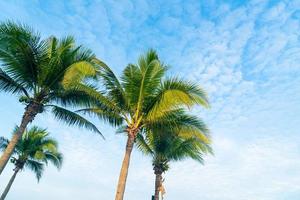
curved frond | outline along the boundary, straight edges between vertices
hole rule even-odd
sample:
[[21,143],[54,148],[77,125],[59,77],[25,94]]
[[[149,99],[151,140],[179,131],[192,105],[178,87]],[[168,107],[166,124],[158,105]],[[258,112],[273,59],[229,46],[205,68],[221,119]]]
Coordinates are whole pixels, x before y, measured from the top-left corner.
[[16,82],[20,85],[24,86],[26,89],[33,90],[35,86],[38,82],[39,67],[41,63],[46,59],[45,48],[46,50],[46,42],[41,39],[38,33],[37,33],[31,28],[27,26],[22,24],[18,24],[8,21],[0,24],[0,59],[2,62],[4,71]]
[[53,90],[57,90],[59,88],[63,86],[68,87],[73,84],[77,82],[82,82],[84,79],[94,77],[92,78],[96,78],[96,72],[98,67],[92,63],[95,56],[89,49],[86,49],[81,46],[75,46],[75,39],[71,36],[67,36],[67,37],[60,39],[54,37],[50,37],[47,41],[47,48],[48,62],[46,66],[42,66],[42,70],[41,74],[40,83],[44,86]]
[[177,131],[180,129],[184,128],[193,130],[194,128],[198,129],[204,133],[205,134],[209,132],[209,131],[204,123],[198,118],[192,115],[187,114],[184,109],[176,109],[166,112],[159,117],[157,118],[148,120],[147,118],[145,122],[144,122],[146,127],[149,129],[156,128],[160,129],[163,128],[168,128],[171,130]]
[[114,126],[118,126],[122,124],[123,122],[123,118],[119,115],[121,114],[114,111],[99,107],[93,108],[89,108],[77,110],[76,112],[86,114],[88,114],[92,116],[96,116],[100,119],[105,121]]
[[167,111],[185,106],[190,107],[194,105],[201,105],[207,108],[209,105],[207,96],[204,90],[197,85],[177,78],[171,78],[173,79],[168,79],[163,82],[159,91],[153,100],[152,106],[151,104],[148,109],[148,113],[147,117],[152,119],[153,118],[160,117],[163,113]]
[[114,101],[119,108],[128,109],[128,103],[126,97],[125,92],[121,84],[116,76],[113,72],[106,64],[101,61],[97,59],[95,59],[95,61],[100,67],[99,77],[101,78],[109,97]]
[[92,63],[84,60],[71,64],[66,70],[62,81],[62,85],[66,88],[67,88],[75,84],[82,82],[84,79],[89,78],[96,78],[97,76],[98,69],[95,67],[97,66]]
[[49,160],[53,165],[59,169],[62,167],[63,159],[63,155],[60,153],[52,153],[46,152],[45,155],[45,159],[48,163]]
[[138,134],[136,138],[136,146],[140,151],[146,155],[147,155],[151,154],[150,155],[154,154],[153,150],[151,148],[151,142],[148,141],[150,140],[146,140],[142,134]]
[[188,158],[191,158],[203,164],[203,154],[202,150],[198,148],[197,141],[193,138],[188,138],[190,139],[182,140],[176,140],[174,145],[170,148],[169,156],[172,160],[176,161]]
[[42,175],[44,171],[44,164],[35,160],[31,159],[28,159],[25,164],[25,167],[29,168],[30,170],[34,172],[38,181],[39,181],[42,176]]
[[[46,138],[45,138],[41,141],[39,145],[41,145],[43,147],[43,151],[47,151],[56,153],[56,152],[58,148],[58,142],[54,139],[46,135],[48,137]],[[44,135],[43,137],[45,137]]]
[[149,50],[145,56],[141,56],[138,61],[138,65],[129,64],[125,69],[123,73],[122,80],[122,84],[125,90],[126,96],[128,100],[130,105],[134,108],[135,112],[134,114],[136,119],[141,115],[144,109],[146,102],[150,100],[147,100],[154,95],[167,68],[160,62],[156,53],[154,50]]
[[74,112],[68,110],[57,106],[51,105],[52,109],[52,113],[54,114],[55,118],[59,120],[64,122],[69,125],[76,125],[80,127],[84,127],[88,129],[98,133],[103,137],[102,133],[101,133],[95,125],[83,117]]
[[120,108],[106,96],[96,88],[94,86],[86,84],[81,84],[79,83],[75,86],[70,89],[74,89],[80,92],[84,92],[91,100],[95,104],[96,104],[107,107],[109,109],[117,111],[120,111]]
[[27,97],[29,96],[25,88],[20,84],[15,81],[1,69],[0,70],[0,90],[2,90],[6,92],[10,92],[14,94],[15,93],[22,93],[26,95]]
[[124,89],[128,103],[132,108],[138,100],[140,87],[140,84],[142,77],[141,71],[139,70],[138,66],[131,64],[129,64],[124,70],[121,78],[122,82],[122,85]]
[[65,107],[70,106],[87,106],[87,107],[91,106],[94,99],[89,96],[85,91],[81,91],[75,88],[70,88],[72,89],[65,90],[61,90],[52,92],[49,96],[49,102],[53,102],[57,104],[61,105]]

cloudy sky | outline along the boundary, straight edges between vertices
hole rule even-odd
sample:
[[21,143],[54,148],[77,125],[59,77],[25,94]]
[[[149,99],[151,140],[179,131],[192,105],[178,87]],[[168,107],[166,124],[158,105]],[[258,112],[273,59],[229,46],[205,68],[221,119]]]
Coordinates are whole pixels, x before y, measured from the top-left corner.
[[[203,118],[209,126],[213,135],[213,144],[215,155],[207,157],[204,166],[189,160],[179,163],[172,163],[170,171],[165,175],[166,200],[295,200],[300,197],[300,115],[300,0],[258,0],[248,1],[226,0],[213,0],[159,1],[99,1],[76,0],[69,1],[33,0],[13,1],[0,1],[0,20],[12,19],[29,24],[41,33],[43,37],[54,35],[61,37],[70,34],[75,36],[78,42],[89,47],[119,75],[127,63],[135,62],[140,54],[151,48],[155,48],[163,61],[171,66],[169,75],[177,75],[197,82],[203,86],[209,94],[212,108],[208,110],[197,109],[193,111]],[[27,199],[36,200],[70,199],[75,200],[113,200],[125,143],[125,137],[116,134],[114,129],[94,120],[107,139],[104,141],[95,134],[82,129],[70,128],[54,120],[49,113],[38,116],[34,124],[47,128],[60,142],[60,147],[65,156],[64,166],[59,172],[52,167],[48,167],[39,185],[31,172],[27,170],[19,174],[7,198],[9,200]],[[132,200],[149,200],[154,189],[154,176],[149,158],[144,157],[138,151],[134,151],[127,184],[125,199]],[[0,92],[0,135],[9,136],[12,129],[20,121],[24,107],[14,97]],[[1,191],[12,174],[11,164],[0,179]]]

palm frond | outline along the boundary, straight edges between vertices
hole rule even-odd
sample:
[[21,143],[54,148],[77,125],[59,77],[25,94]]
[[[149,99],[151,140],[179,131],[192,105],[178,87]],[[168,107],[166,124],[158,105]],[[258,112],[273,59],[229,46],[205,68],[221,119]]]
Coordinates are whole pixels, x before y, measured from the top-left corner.
[[49,102],[55,103],[61,105],[65,107],[70,106],[75,107],[79,106],[79,107],[83,106],[87,107],[92,106],[95,101],[96,101],[94,97],[93,97],[87,93],[88,91],[81,90],[75,87],[73,87],[66,90],[60,90],[54,91],[49,94]]
[[38,73],[41,60],[42,62],[45,58],[45,54],[46,42],[41,39],[38,33],[37,33],[31,28],[27,26],[22,24],[18,24],[8,21],[0,24],[0,60],[2,61],[4,70],[11,78],[27,89],[33,89],[35,84],[37,84],[38,80]]
[[63,80],[62,81],[62,85],[66,88],[67,88],[75,84],[82,82],[84,79],[89,78],[96,78],[97,76],[98,68],[97,70],[96,65],[92,65],[94,64],[85,60],[84,60],[72,64],[67,68],[64,74]]
[[[43,150],[43,151],[56,152],[58,148],[58,142],[54,139],[46,135],[48,137],[43,139],[44,140],[41,140],[39,145],[41,145]],[[45,137],[44,135],[43,137]]]
[[71,111],[58,106],[52,105],[51,104],[52,110],[53,115],[54,113],[55,118],[59,120],[64,122],[69,125],[75,125],[80,127],[84,127],[88,129],[98,133],[103,137],[102,133],[101,133],[95,125],[83,117],[74,112]]
[[53,165],[59,169],[62,167],[63,159],[63,155],[60,153],[53,153],[45,152],[45,160],[46,162],[50,161]]
[[103,106],[107,107],[109,109],[117,111],[120,111],[120,108],[106,96],[103,94],[105,93],[98,90],[97,89],[97,88],[92,85],[86,84],[81,84],[79,83],[70,89],[74,89],[80,92],[84,92],[91,100],[93,102],[95,102],[100,105]]
[[153,99],[147,110],[148,114],[147,118],[153,118],[161,116],[164,112],[185,106],[190,107],[194,105],[201,105],[207,108],[209,105],[207,96],[204,90],[197,85],[193,83],[175,78],[171,78],[173,79],[168,79],[163,82],[157,94]]
[[125,92],[121,84],[116,76],[113,72],[106,64],[101,61],[97,59],[95,59],[95,61],[100,67],[100,71],[99,77],[104,81],[102,81],[104,85],[109,97],[114,101],[119,108],[128,109],[128,105],[129,107],[126,97]]
[[98,66],[93,65],[92,61],[95,56],[89,49],[86,49],[81,46],[76,46],[74,38],[72,36],[68,36],[61,39],[57,39],[54,37],[48,38],[47,49],[48,60],[47,66],[42,67],[42,76],[41,80],[42,84],[54,90],[64,85],[66,87],[70,84],[76,82],[80,82],[86,78],[94,77]]
[[136,119],[141,115],[144,110],[145,105],[147,105],[150,97],[154,95],[166,70],[166,68],[159,60],[157,55],[155,51],[149,50],[145,56],[141,56],[138,61],[138,65],[129,64],[125,69],[123,73],[122,80],[122,84],[125,90],[126,96],[131,106],[135,110],[134,114]]
[[120,113],[108,109],[102,108],[99,106],[100,107],[93,108],[89,108],[77,110],[76,112],[85,114],[89,114],[91,116],[96,116],[100,119],[105,121],[114,126],[119,126],[124,123],[122,122],[124,121],[122,117],[121,118]]
[[38,181],[39,181],[42,176],[42,175],[44,171],[44,164],[33,159],[28,159],[25,164],[25,167],[29,168],[30,170],[34,172]]
[[0,90],[2,90],[6,92],[10,92],[14,94],[15,93],[22,93],[28,97],[29,96],[25,88],[20,84],[16,82],[8,75],[1,69],[0,70]]
[[170,152],[169,152],[170,154],[169,155],[172,160],[176,161],[188,158],[191,158],[198,161],[202,164],[203,164],[203,154],[201,150],[201,149],[198,148],[197,141],[193,138],[188,138],[190,139],[182,140],[177,140],[175,145],[172,146]]
[[147,141],[142,134],[138,134],[136,138],[136,146],[140,151],[146,155],[153,154],[154,154],[153,150],[152,150],[150,145],[152,144],[148,142]]
[[122,86],[123,86],[127,101],[130,107],[134,107],[136,106],[136,102],[138,102],[140,87],[142,76],[140,69],[139,70],[138,66],[131,64],[129,64],[124,70],[121,78],[122,82]]

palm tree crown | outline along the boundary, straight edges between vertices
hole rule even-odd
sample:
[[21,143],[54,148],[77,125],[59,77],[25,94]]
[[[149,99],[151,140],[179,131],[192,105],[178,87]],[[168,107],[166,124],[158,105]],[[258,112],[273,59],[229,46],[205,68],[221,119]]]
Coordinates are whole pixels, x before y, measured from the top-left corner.
[[[45,166],[50,162],[59,169],[62,164],[62,154],[58,151],[58,147],[57,142],[53,139],[49,137],[49,133],[44,129],[39,128],[35,126],[28,131],[25,130],[25,132],[22,136],[21,140],[19,140],[16,146],[13,151],[12,155],[11,162],[15,165],[14,172],[2,194],[0,200],[4,200],[8,193],[19,171],[27,168],[34,172],[38,181],[39,181],[43,173]],[[4,151],[8,146],[10,142],[7,138],[1,137],[0,140],[0,151]],[[13,134],[20,128],[16,127]]]
[[188,114],[182,110],[177,110],[173,123],[177,125],[177,130],[170,131],[172,130],[163,126],[151,130],[147,130],[144,134],[139,134],[137,137],[137,145],[138,149],[144,153],[152,158],[152,163],[155,176],[155,192],[154,199],[157,200],[159,199],[159,193],[163,194],[164,190],[162,184],[162,174],[169,169],[169,163],[172,161],[177,161],[188,158],[191,158],[203,164],[203,155],[207,153],[212,153],[210,136],[209,132],[205,124],[198,118],[194,116]]
[[80,46],[76,46],[74,38],[70,36],[60,39],[52,37],[42,40],[38,33],[34,32],[31,28],[25,25],[16,24],[12,22],[9,22],[0,24],[0,58],[2,65],[0,72],[0,90],[19,95],[19,100],[34,111],[31,115],[43,112],[46,108],[51,107],[54,114],[58,119],[63,120],[69,124],[75,124],[82,125],[95,131],[99,132],[97,128],[86,120],[75,113],[58,106],[58,104],[65,106],[74,106],[74,104],[89,104],[87,93],[91,90],[86,83],[86,79],[96,78],[98,68],[95,56],[91,51]]
[[144,134],[139,134],[136,141],[137,143],[137,148],[141,151],[146,155],[152,157],[152,161],[153,167],[158,169],[164,172],[168,170],[170,161],[179,161],[183,159],[190,158],[203,163],[203,154],[212,153],[211,143],[209,131],[204,123],[198,118],[194,116],[190,115],[183,111],[181,112],[177,112],[177,120],[172,122],[177,124],[177,130],[173,130],[173,132],[169,129],[165,127],[162,127],[150,130]]
[[74,38],[70,36],[60,39],[53,37],[43,39],[34,31],[30,27],[10,22],[0,23],[0,61],[2,65],[0,69],[0,90],[18,95],[19,101],[25,104],[25,111],[21,122],[17,131],[13,136],[9,145],[0,158],[0,174],[1,174],[13,151],[16,144],[21,137],[27,125],[33,121],[36,115],[50,109],[57,119],[63,121],[69,125],[76,125],[87,128],[101,134],[97,127],[86,119],[74,112],[64,107],[87,106],[94,100],[100,101],[103,99],[100,93],[97,93],[91,81],[97,78],[99,66],[103,63],[98,60],[91,51],[75,44]]
[[[44,170],[44,166],[48,164],[49,162],[59,169],[61,167],[63,158],[62,159],[62,154],[58,150],[58,145],[57,141],[49,137],[49,134],[46,129],[42,129],[38,127],[34,126],[23,134],[22,138],[17,144],[12,156],[11,161],[15,166],[15,170],[20,169],[21,170],[25,168],[29,169],[34,172],[39,181]],[[9,140],[2,137],[0,139],[0,150],[2,151],[6,148],[9,143]],[[18,127],[16,127],[13,133],[15,132]]]

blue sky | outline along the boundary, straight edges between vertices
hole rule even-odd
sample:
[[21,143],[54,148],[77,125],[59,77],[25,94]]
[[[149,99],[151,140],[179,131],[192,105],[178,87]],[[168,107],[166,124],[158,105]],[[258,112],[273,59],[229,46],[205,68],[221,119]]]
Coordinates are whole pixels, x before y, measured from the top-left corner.
[[[197,109],[193,111],[206,120],[213,134],[215,156],[207,157],[205,167],[189,160],[179,163],[172,163],[170,171],[165,175],[166,199],[179,200],[184,199],[197,200],[297,200],[300,195],[300,135],[299,131],[300,115],[300,1],[296,0],[281,1],[269,0],[237,1],[233,0],[181,1],[148,1],[144,0],[132,1],[46,1],[12,1],[0,1],[0,20],[12,19],[29,24],[46,37],[50,35],[63,36],[70,34],[75,36],[78,42],[89,47],[119,74],[127,63],[136,61],[138,56],[149,48],[155,48],[163,61],[171,66],[169,75],[180,76],[197,82],[203,86],[209,94],[212,108],[208,110]],[[38,185],[34,177],[28,170],[20,173],[7,198],[8,200],[27,199],[36,200],[65,199],[80,200],[113,199],[124,148],[125,138],[114,133],[114,129],[95,121],[106,137],[106,141],[88,131],[67,127],[54,121],[50,114],[38,116],[34,124],[48,128],[60,142],[60,146],[65,156],[65,163],[60,173],[50,166]],[[150,199],[154,186],[154,179],[150,159],[144,157],[136,150],[132,158],[125,199],[136,200]],[[0,92],[0,135],[9,136],[14,125],[19,123],[23,110],[15,97]],[[0,181],[0,188],[3,188],[12,172],[9,166]]]

